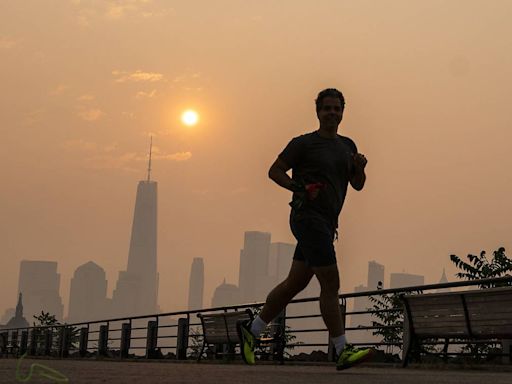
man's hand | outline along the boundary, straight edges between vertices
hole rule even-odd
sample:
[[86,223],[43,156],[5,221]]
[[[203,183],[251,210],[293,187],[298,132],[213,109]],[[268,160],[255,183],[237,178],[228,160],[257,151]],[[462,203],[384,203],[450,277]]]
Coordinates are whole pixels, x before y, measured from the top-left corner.
[[307,184],[305,187],[306,191],[306,195],[308,199],[309,200],[313,200],[317,198],[321,189],[325,188],[325,184],[318,182],[319,183]]
[[304,193],[307,199],[311,201],[317,198],[321,189],[325,188],[325,184],[320,182],[313,183],[307,184],[303,184],[292,180],[290,183],[290,190],[297,193]]
[[364,170],[365,167],[367,163],[367,159],[366,158],[363,154],[359,153],[354,153],[352,154],[353,164],[356,172],[359,171]]
[[364,186],[366,180],[366,176],[364,170],[367,163],[367,159],[364,155],[359,153],[354,153],[356,154],[352,154],[353,165],[352,174],[350,179],[350,183],[355,190],[360,191]]

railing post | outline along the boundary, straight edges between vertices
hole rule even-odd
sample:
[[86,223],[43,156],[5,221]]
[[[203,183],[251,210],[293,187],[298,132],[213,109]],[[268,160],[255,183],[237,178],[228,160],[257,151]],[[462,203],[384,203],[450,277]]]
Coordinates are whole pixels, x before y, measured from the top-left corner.
[[85,357],[87,353],[88,339],[88,327],[83,327],[80,329],[79,342],[79,356],[81,357]]
[[28,347],[28,330],[23,330],[21,334],[20,349],[20,355],[24,355],[27,351]]
[[68,327],[62,325],[59,329],[59,345],[60,357],[68,357],[69,355],[69,346],[70,332],[68,331]]
[[279,338],[276,342],[271,345],[271,350],[272,358],[274,359],[277,357],[282,364],[284,361],[284,350],[286,346],[286,307],[277,316],[272,324],[271,329],[271,337],[277,337]]
[[131,323],[123,323],[122,326],[121,334],[120,351],[120,357],[123,358],[127,358],[129,354],[130,345],[131,337]]
[[30,347],[29,352],[28,354],[33,356],[36,355],[37,351],[37,341],[38,331],[37,327],[33,327],[30,332]]
[[100,356],[107,356],[108,346],[108,325],[102,325],[100,326],[99,335],[98,346],[97,355]]
[[53,329],[49,327],[50,328],[46,328],[45,333],[45,339],[44,343],[45,347],[44,352],[45,355],[50,356],[51,354],[52,345],[53,339]]
[[146,347],[146,358],[149,359],[156,358],[157,339],[158,335],[158,325],[156,321],[152,320],[148,322],[147,332]]
[[7,353],[8,337],[8,332],[0,332],[0,356],[3,356],[4,353]]
[[187,358],[188,341],[189,335],[189,321],[188,317],[186,318],[178,318],[177,343],[177,349],[176,356],[178,360],[186,360]]
[[15,352],[18,353],[19,353],[18,336],[18,332],[19,331],[15,330],[11,332],[11,351],[13,352],[13,356]]

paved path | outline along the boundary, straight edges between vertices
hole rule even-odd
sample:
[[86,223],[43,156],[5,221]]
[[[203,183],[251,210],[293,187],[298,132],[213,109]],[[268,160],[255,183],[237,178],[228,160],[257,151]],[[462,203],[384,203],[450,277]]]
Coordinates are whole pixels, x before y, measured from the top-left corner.
[[[490,370],[417,368],[367,367],[362,366],[339,372],[332,366],[302,365],[270,365],[248,366],[237,364],[229,364],[158,362],[135,361],[131,362],[81,360],[58,360],[22,359],[19,372],[22,377],[27,377],[31,363],[42,364],[59,371],[69,378],[69,383],[138,383],[221,384],[225,383],[242,384],[248,383],[297,384],[322,384],[326,383],[361,384],[400,384],[404,383],[423,384],[431,383],[440,384],[479,384],[483,383],[502,384],[512,384],[512,370],[505,372],[494,372]],[[3,358],[0,362],[0,383],[16,383],[16,359],[12,358],[7,359]],[[41,378],[35,368],[33,376],[27,383],[54,383],[57,381]]]

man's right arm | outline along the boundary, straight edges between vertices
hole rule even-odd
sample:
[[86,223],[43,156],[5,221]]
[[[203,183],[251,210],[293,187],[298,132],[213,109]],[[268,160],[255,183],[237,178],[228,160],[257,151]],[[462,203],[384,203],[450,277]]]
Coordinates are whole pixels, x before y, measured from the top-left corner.
[[294,191],[296,188],[292,179],[288,176],[287,172],[291,167],[286,164],[282,159],[278,157],[269,169],[268,174],[269,178],[282,187],[291,191]]

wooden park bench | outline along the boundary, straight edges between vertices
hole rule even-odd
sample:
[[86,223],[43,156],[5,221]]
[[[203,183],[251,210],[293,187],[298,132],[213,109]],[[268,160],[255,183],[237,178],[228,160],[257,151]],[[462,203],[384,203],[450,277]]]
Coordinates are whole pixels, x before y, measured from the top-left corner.
[[[404,307],[403,360],[403,367],[407,366],[411,353],[418,351],[422,339],[446,339],[444,353],[447,353],[449,339],[466,339],[471,341],[480,340],[501,340],[512,339],[512,287],[502,287],[467,291],[429,294],[405,295],[401,296]],[[508,355],[512,362],[512,349],[508,344],[508,350],[505,350],[508,343],[503,343],[503,353]]]
[[[228,312],[208,314],[197,314],[201,321],[203,332],[203,344],[197,360],[200,361],[206,347],[212,345],[219,346],[219,345],[227,347],[228,352],[224,354],[229,354],[233,355],[236,347],[240,342],[237,330],[237,323],[240,321],[253,321],[253,315],[251,309],[243,311]],[[284,341],[284,336],[278,331],[273,337],[258,339],[257,346],[262,347],[274,345],[278,348],[275,349],[280,362],[283,363]]]

